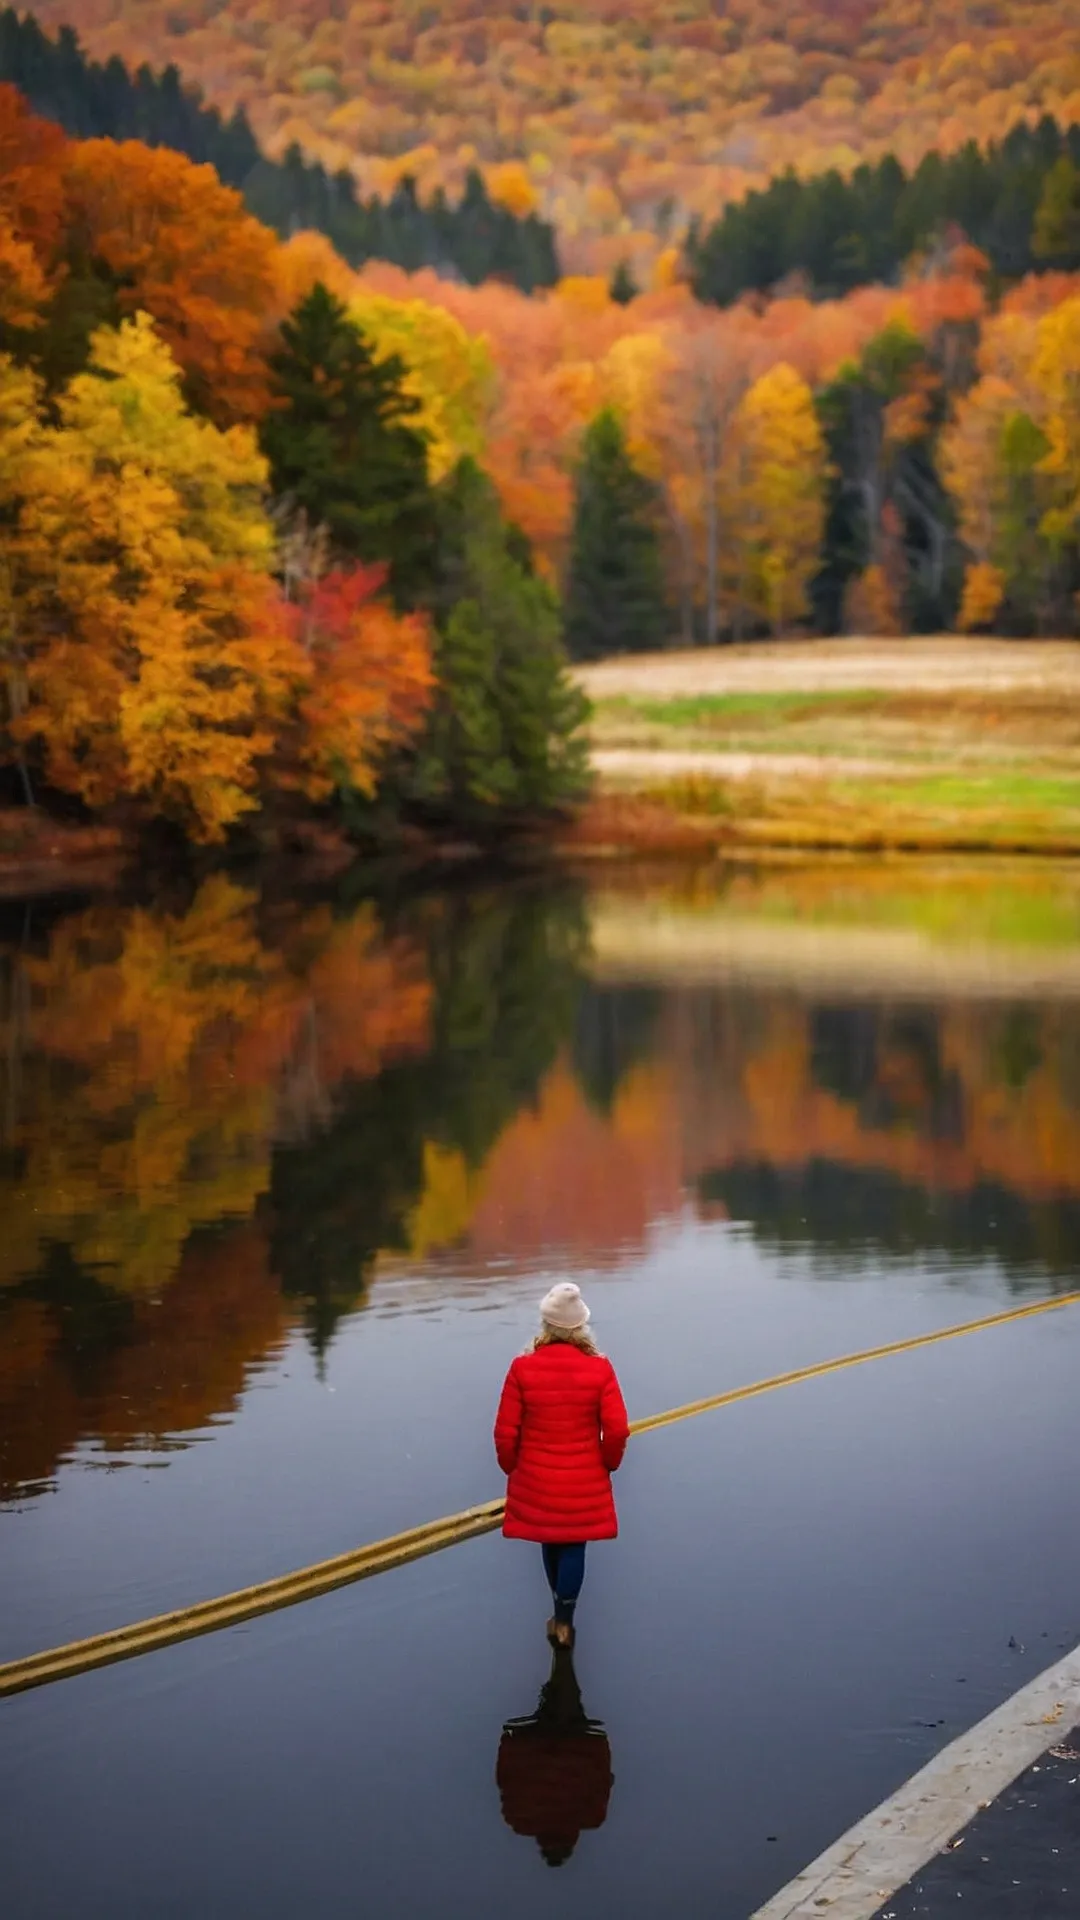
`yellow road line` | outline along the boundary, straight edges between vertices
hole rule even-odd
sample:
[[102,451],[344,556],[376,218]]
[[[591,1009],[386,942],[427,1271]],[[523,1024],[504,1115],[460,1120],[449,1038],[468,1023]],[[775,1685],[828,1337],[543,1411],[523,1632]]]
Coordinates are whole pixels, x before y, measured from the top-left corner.
[[[0,1665],[0,1698],[43,1685],[251,1619],[385,1571],[496,1529],[503,1520],[504,1502],[500,1499],[442,1518],[279,1577],[219,1597]],[[1073,1293],[800,1368],[702,1399],[632,1422],[631,1433],[640,1434],[811,1379],[1053,1311],[1080,1302],[1080,1292]]]
[[[945,1341],[1038,1315],[1080,1302],[1080,1291],[1061,1296],[947,1328],[817,1363],[681,1406],[634,1422],[630,1431],[637,1433],[649,1431],[781,1388],[880,1359],[909,1352]],[[0,1681],[5,1669],[0,1668]]]

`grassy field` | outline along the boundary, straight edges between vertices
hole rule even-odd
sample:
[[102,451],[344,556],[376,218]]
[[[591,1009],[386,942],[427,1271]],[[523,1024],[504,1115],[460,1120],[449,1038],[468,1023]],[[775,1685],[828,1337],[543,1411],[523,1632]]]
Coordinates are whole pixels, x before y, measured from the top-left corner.
[[761,691],[651,699],[621,696],[597,703],[593,737],[597,749],[643,749],[812,757],[835,763],[877,761],[891,767],[924,771],[943,762],[993,769],[1038,755],[1040,761],[1080,769],[1080,697],[1074,705],[1061,691],[1022,687],[1006,695],[967,689],[932,691],[838,689],[826,692]]
[[1080,853],[1080,648],[1065,643],[971,642],[948,640],[802,643],[604,662],[580,675],[594,702],[591,748],[599,785],[589,830],[598,842],[661,845],[665,835],[689,842],[791,847],[984,849]]

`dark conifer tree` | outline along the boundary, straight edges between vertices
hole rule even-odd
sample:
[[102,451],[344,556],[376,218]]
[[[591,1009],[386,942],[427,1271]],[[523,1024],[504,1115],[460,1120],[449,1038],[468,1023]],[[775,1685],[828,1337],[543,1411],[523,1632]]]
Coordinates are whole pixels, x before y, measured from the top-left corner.
[[1080,263],[1080,169],[1065,151],[1045,176],[1034,225],[1033,251],[1040,260],[1063,266]]
[[522,562],[522,534],[504,521],[494,486],[475,462],[465,458],[439,489],[436,583],[432,602],[436,625],[435,659],[438,689],[425,742],[404,776],[406,797],[427,810],[462,821],[482,832],[508,816],[525,818],[570,804],[581,796],[586,784],[586,750],[581,730],[588,704],[568,675],[557,603],[551,589]]
[[866,281],[895,279],[911,255],[927,251],[952,230],[960,232],[987,254],[996,275],[1011,280],[1043,264],[1080,267],[1080,232],[1073,217],[1069,166],[1080,168],[1080,128],[1063,129],[1048,117],[1035,128],[1019,125],[1000,143],[981,149],[972,141],[952,155],[929,151],[909,176],[892,154],[856,168],[848,179],[833,170],[801,182],[789,171],[739,202],[730,203],[712,227],[692,226],[685,247],[694,290],[700,298],[725,306],[749,291],[769,291],[793,273],[805,277],[818,295],[837,296]]
[[335,552],[366,561],[387,560],[394,595],[399,605],[414,604],[430,578],[434,532],[434,502],[427,475],[426,440],[412,423],[418,403],[402,389],[404,367],[398,358],[377,361],[360,329],[351,321],[343,304],[319,283],[282,326],[282,346],[270,361],[275,403],[262,426],[262,441],[275,493],[304,511],[311,523],[326,526]]
[[664,644],[668,626],[660,546],[655,524],[656,490],[631,462],[620,421],[612,411],[604,410],[587,429],[576,484],[575,507],[564,610],[566,639],[571,658],[589,659],[612,653],[655,648]]

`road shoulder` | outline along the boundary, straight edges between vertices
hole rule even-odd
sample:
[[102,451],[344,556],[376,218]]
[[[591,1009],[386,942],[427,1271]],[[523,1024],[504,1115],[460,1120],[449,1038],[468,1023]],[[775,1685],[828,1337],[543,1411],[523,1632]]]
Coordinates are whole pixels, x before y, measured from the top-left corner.
[[[886,1920],[881,1905],[903,1889],[961,1833],[1067,1735],[1080,1719],[1080,1651],[1080,1647],[1028,1684],[976,1726],[956,1740],[758,1910],[751,1920]],[[896,1908],[898,1920],[938,1910],[909,1905]]]

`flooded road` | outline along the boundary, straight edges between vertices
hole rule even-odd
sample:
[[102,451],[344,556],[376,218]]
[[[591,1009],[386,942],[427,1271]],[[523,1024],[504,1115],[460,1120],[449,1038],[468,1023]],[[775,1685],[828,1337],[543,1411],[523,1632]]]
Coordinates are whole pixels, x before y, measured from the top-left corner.
[[[269,1576],[499,1493],[489,1431],[502,1371],[533,1330],[536,1300],[556,1276],[579,1280],[637,1417],[789,1368],[1072,1290],[1080,1281],[1080,880],[1067,872],[835,870],[639,876],[589,893],[568,880],[475,889],[394,904],[274,901],[221,877],[170,903],[4,912],[0,951],[0,1661]],[[596,1912],[744,1915],[953,1735],[1080,1637],[1080,1563],[1071,1467],[1080,1439],[1080,1307],[807,1384],[639,1439],[618,1481],[623,1538],[591,1555],[573,1674],[557,1674],[537,1726],[502,1731],[533,1711],[549,1670],[543,1586],[532,1550],[486,1538],[296,1610],[0,1706],[0,1840],[6,1911],[22,1916],[285,1916],[377,1907],[392,1914]]]

